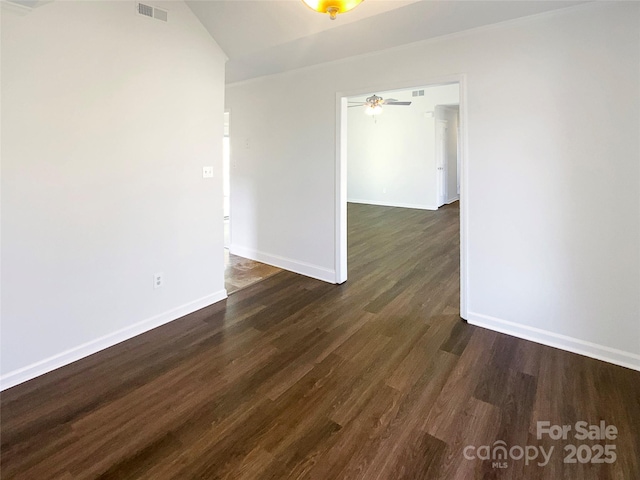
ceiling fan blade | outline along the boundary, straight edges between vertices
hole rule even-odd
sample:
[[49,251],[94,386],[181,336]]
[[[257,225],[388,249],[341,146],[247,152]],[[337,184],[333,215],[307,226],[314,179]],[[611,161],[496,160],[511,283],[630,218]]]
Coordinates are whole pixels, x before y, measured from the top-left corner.
[[363,105],[348,105],[348,108],[360,107],[360,108],[366,104],[361,104]]
[[402,105],[406,106],[411,105],[412,102],[408,101],[396,101],[390,102],[388,101],[384,103],[387,105]]
[[399,101],[397,99],[389,98],[384,100],[383,99],[382,103],[387,104]]

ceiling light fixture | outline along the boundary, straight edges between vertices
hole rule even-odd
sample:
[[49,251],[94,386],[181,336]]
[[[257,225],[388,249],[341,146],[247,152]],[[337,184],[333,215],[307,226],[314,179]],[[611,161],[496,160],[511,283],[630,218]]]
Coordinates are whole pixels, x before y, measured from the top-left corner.
[[376,94],[366,98],[364,102],[360,101],[349,101],[348,108],[365,106],[365,110],[364,113],[368,115],[378,115],[383,112],[382,105],[403,106],[407,106],[411,105],[412,101],[399,101],[392,98],[384,99]]
[[320,13],[326,13],[330,15],[331,20],[335,20],[337,14],[346,12],[351,10],[365,0],[302,0],[309,8]]
[[367,105],[365,109],[365,114],[373,116],[376,115],[380,115],[382,112],[382,106],[378,104],[374,105]]

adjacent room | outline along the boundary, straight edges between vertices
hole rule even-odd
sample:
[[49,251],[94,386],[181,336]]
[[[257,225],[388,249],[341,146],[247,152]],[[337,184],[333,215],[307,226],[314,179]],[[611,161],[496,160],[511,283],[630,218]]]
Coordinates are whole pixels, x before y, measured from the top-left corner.
[[[346,116],[347,133],[345,137],[347,156],[340,159],[347,164],[348,271],[351,281],[367,282],[360,273],[366,271],[379,287],[385,285],[390,288],[371,302],[376,314],[386,303],[410,292],[428,297],[426,291],[441,288],[437,283],[429,285],[430,280],[446,278],[450,288],[442,296],[446,299],[448,312],[459,315],[459,248],[460,244],[459,219],[458,133],[459,83],[426,86],[348,97]],[[413,323],[421,324],[424,312],[395,310],[404,316],[398,327],[411,330]],[[375,278],[362,264],[374,260],[380,266],[381,278]],[[413,282],[418,276],[422,282]],[[445,255],[443,245],[448,245]]]
[[0,113],[0,466],[6,479],[407,479],[640,479],[640,174],[640,3],[621,1],[584,1],[270,0],[105,1],[1,0]]
[[449,85],[422,87],[407,90],[382,92],[378,95],[349,97],[347,127],[347,202],[354,203],[432,210],[459,200],[458,135],[459,83]]

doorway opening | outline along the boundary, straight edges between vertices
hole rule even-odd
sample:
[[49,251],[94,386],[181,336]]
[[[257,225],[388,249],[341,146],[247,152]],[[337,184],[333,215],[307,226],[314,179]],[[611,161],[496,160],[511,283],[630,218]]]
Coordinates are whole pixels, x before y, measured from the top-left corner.
[[223,206],[224,240],[225,280],[225,289],[229,295],[265,279],[281,271],[281,269],[255,261],[233,254],[232,233],[231,223],[232,219],[232,164],[230,142],[230,112],[225,110],[224,115],[223,158]]
[[[336,224],[335,229],[336,267],[336,284],[347,281],[348,264],[347,259],[347,214],[362,210],[352,204],[362,204],[436,211],[442,206],[451,217],[452,207],[459,227],[460,253],[460,311],[462,318],[466,317],[466,254],[465,137],[466,133],[465,80],[463,74],[406,86],[390,86],[374,89],[338,93],[336,97],[337,117],[336,170]],[[377,97],[388,98],[399,103],[382,104],[382,112],[375,121],[366,115],[366,99],[375,93]],[[394,130],[400,132],[410,130],[412,135],[401,139],[388,136]],[[410,101],[410,107],[396,106]],[[417,218],[430,214],[418,212]]]
[[231,243],[230,214],[230,165],[231,161],[230,156],[230,143],[229,130],[230,112],[224,111],[224,118],[223,151],[223,210],[224,232],[224,248],[227,253]]

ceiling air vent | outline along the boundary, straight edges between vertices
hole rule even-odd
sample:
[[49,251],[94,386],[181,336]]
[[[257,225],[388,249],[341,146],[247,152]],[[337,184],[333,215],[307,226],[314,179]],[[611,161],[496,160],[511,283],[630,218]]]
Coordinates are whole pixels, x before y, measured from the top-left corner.
[[149,17],[153,18],[153,7],[138,2],[137,7],[138,14]]
[[424,90],[415,90],[417,91],[412,91],[412,96],[415,97],[420,96],[424,96]]
[[154,18],[162,21],[167,22],[168,15],[167,11],[162,10],[158,8],[154,8]]
[[168,18],[168,12],[164,10],[157,8],[151,6],[146,4],[141,3],[137,3],[137,13],[140,15],[159,20],[167,22]]

